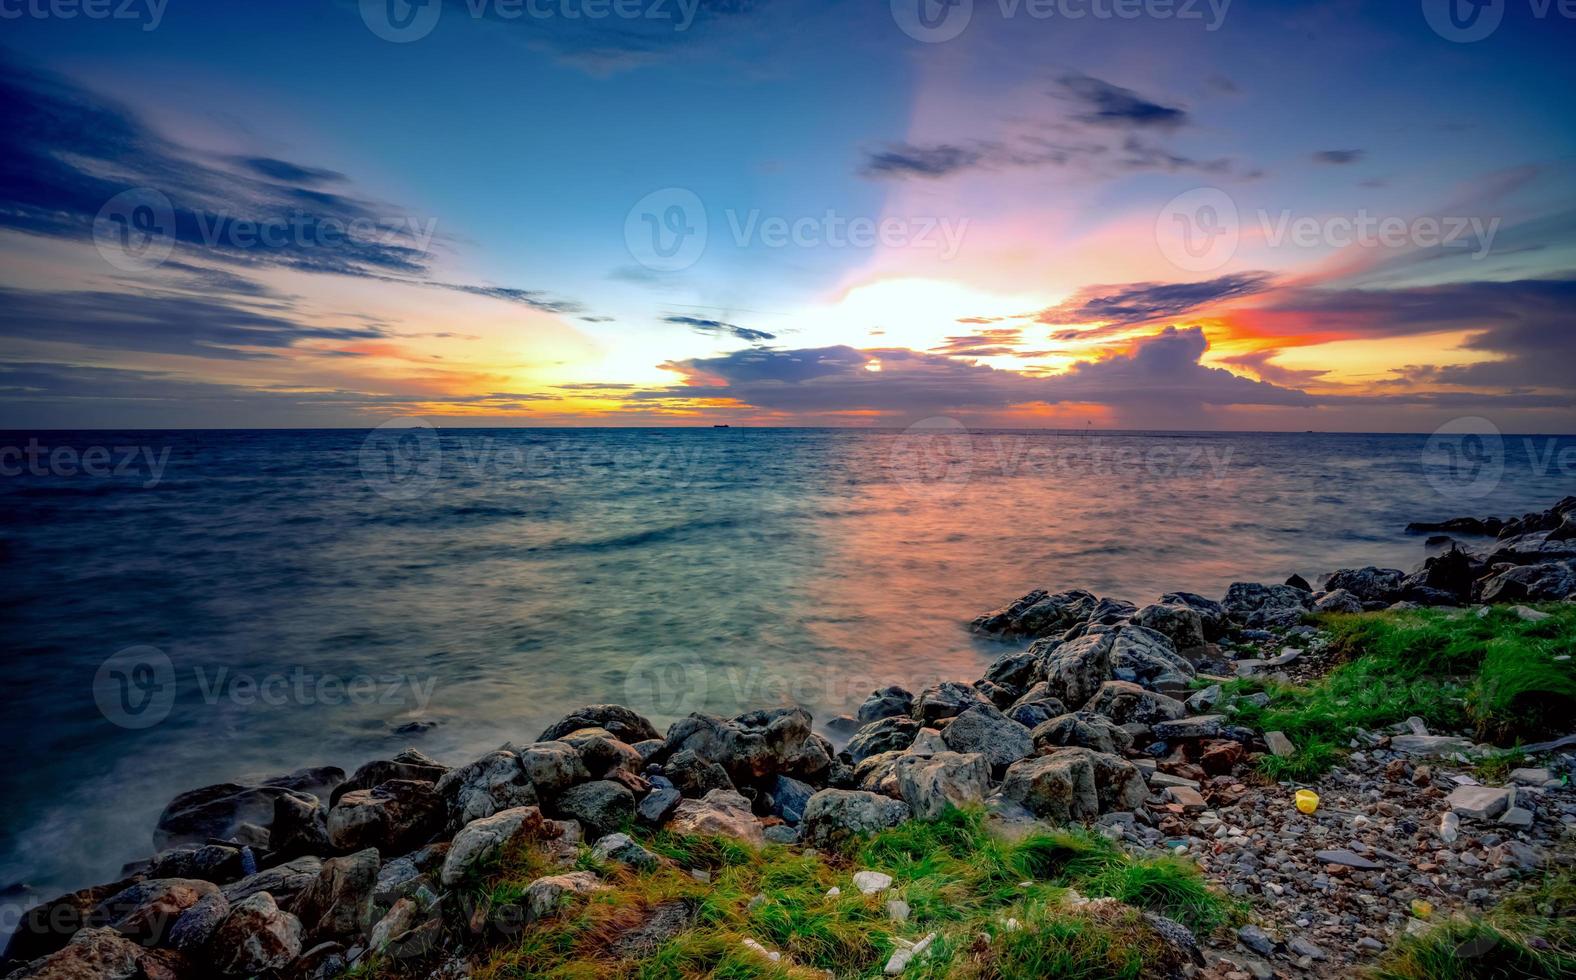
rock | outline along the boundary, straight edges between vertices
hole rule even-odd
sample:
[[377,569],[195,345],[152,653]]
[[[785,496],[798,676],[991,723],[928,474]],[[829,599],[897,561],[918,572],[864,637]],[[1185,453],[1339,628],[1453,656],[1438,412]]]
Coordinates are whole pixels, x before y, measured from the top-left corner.
[[642,764],[640,754],[630,745],[622,741],[606,730],[598,727],[577,729],[560,737],[559,742],[569,746],[574,750],[593,779],[615,779],[620,771],[638,773]]
[[695,713],[669,727],[666,739],[669,755],[688,749],[723,766],[735,784],[739,785],[780,773],[811,781],[826,772],[832,759],[824,739],[813,735],[810,712],[796,706],[744,713],[731,720]]
[[[901,974],[913,959],[922,955],[926,952],[937,936],[936,932],[932,932],[911,945],[898,945],[883,968],[884,975],[893,976]],[[897,940],[900,944],[906,941]]]
[[627,960],[648,957],[664,944],[692,926],[699,903],[689,899],[677,899],[663,902],[651,908],[643,921],[619,934],[608,944],[608,950],[614,957]]
[[1220,776],[1229,775],[1241,760],[1245,750],[1241,743],[1227,739],[1222,740],[1208,740],[1203,743],[1198,763],[1205,773],[1211,776]]
[[1200,690],[1188,698],[1183,704],[1189,713],[1201,714],[1210,712],[1219,704],[1223,696],[1223,687],[1219,684],[1213,684]]
[[906,902],[899,899],[889,899],[884,906],[888,920],[899,924],[907,922],[911,913],[910,906]]
[[1031,730],[1053,718],[1066,713],[1066,707],[1059,699],[1047,697],[1030,701],[1020,700],[1006,710],[1007,717]]
[[287,973],[291,980],[332,980],[346,973],[350,965],[347,948],[341,943],[329,941],[317,945],[305,951],[289,967]]
[[734,785],[726,770],[720,764],[702,756],[692,750],[686,749],[672,754],[663,767],[663,773],[682,794],[694,798],[700,798],[713,789],[734,790]]
[[1175,720],[1159,722],[1151,726],[1154,737],[1162,741],[1176,741],[1194,739],[1216,738],[1221,734],[1224,718],[1219,715],[1200,715]]
[[936,819],[950,805],[959,807],[983,802],[989,790],[991,768],[989,759],[985,755],[945,752],[930,756],[905,755],[895,762],[895,772],[901,797],[917,818]]
[[1515,803],[1515,789],[1465,785],[1456,787],[1445,801],[1446,805],[1461,817],[1479,820],[1491,820],[1503,813]]
[[754,818],[749,801],[738,793],[727,790],[712,790],[701,800],[686,799],[681,801],[666,826],[671,832],[689,834],[713,834],[731,837],[759,847],[765,843],[761,824]]
[[1085,620],[1098,601],[1094,595],[1084,590],[1074,590],[1053,594],[1038,590],[1028,594],[1008,605],[975,619],[971,625],[976,631],[1007,636],[1041,637],[1059,633]]
[[1262,929],[1255,925],[1249,924],[1238,929],[1237,936],[1240,942],[1248,949],[1263,956],[1273,956],[1276,948],[1276,942],[1267,935]]
[[1353,594],[1343,589],[1334,589],[1324,593],[1314,603],[1314,610],[1321,613],[1360,613],[1364,611],[1361,600]]
[[[436,792],[444,799],[448,816],[448,828],[456,831],[472,821],[509,809],[536,804],[538,800],[536,789],[524,771],[518,754],[508,749],[498,749],[465,766],[450,770],[435,783]],[[563,747],[559,757],[568,756],[583,772],[583,765],[571,748],[560,743],[547,743]]]
[[409,897],[425,885],[431,885],[435,879],[430,873],[440,869],[451,847],[449,841],[426,847],[412,853],[392,859],[380,868],[374,887],[374,904],[380,908],[389,908],[401,898]]
[[1197,594],[1188,592],[1174,592],[1161,595],[1160,604],[1171,605],[1181,605],[1191,609],[1200,615],[1205,639],[1212,642],[1220,639],[1229,631],[1230,623],[1228,614],[1224,606],[1220,603]]
[[1031,734],[1034,745],[1042,753],[1061,747],[1075,746],[1113,754],[1123,754],[1131,747],[1132,737],[1117,724],[1104,716],[1086,711],[1080,711],[1055,717],[1036,727]]
[[373,923],[373,900],[380,867],[379,852],[369,848],[350,855],[324,860],[319,876],[298,895],[291,909],[305,931],[306,938],[314,943],[335,940],[354,942],[363,938]]
[[777,776],[769,786],[768,792],[770,811],[771,815],[776,816],[791,824],[798,824],[802,819],[803,811],[809,799],[815,793],[815,788],[804,782],[785,776]]
[[1069,704],[1085,704],[1104,682],[1113,679],[1111,653],[1114,637],[1111,632],[1083,636],[1051,647],[1043,648],[1042,671],[1049,695]]
[[1441,815],[1438,833],[1441,840],[1447,844],[1455,843],[1459,836],[1460,818],[1454,811],[1447,811]]
[[295,916],[278,908],[273,897],[266,892],[261,892],[235,903],[208,943],[208,957],[217,973],[247,976],[282,969],[302,953],[303,926]]
[[1109,810],[1131,810],[1141,805],[1147,796],[1147,788],[1136,767],[1122,758],[1081,748],[1063,748],[1049,755],[1023,760],[1008,768],[1000,789],[1002,798],[1022,805],[1037,816],[1059,822],[1090,820]]
[[1326,590],[1345,590],[1364,602],[1392,603],[1399,597],[1406,574],[1398,569],[1383,569],[1371,566],[1358,569],[1339,569],[1326,580]]
[[578,730],[589,728],[602,728],[619,740],[628,744],[661,737],[648,720],[625,706],[610,704],[596,704],[579,708],[550,725],[537,739],[538,743],[559,741],[562,737]]
[[913,718],[895,716],[879,720],[863,727],[851,738],[845,750],[855,765],[876,754],[893,751],[902,751],[912,744],[921,727]]
[[1197,813],[1207,809],[1207,804],[1198,790],[1197,786],[1172,785],[1164,789],[1163,798],[1169,802],[1180,805],[1185,813]]
[[1314,960],[1326,960],[1326,954],[1321,948],[1302,937],[1298,936],[1288,941],[1288,949],[1291,954],[1298,957],[1307,957]]
[[1174,720],[1185,716],[1186,709],[1182,702],[1127,681],[1114,680],[1103,683],[1082,711],[1105,716],[1118,725],[1137,723],[1152,727],[1155,722]]
[[274,816],[274,801],[278,796],[295,795],[306,804],[316,806],[315,796],[280,786],[249,786],[227,783],[209,786],[179,794],[166,807],[159,817],[153,837],[155,850],[162,851],[180,843],[206,844],[211,840],[225,840],[233,838],[244,824],[268,824]]
[[872,871],[861,871],[853,875],[852,882],[854,886],[863,895],[867,896],[877,894],[890,888],[894,879],[888,874]]
[[1501,815],[1498,822],[1502,825],[1520,829],[1530,828],[1534,821],[1534,816],[1531,810],[1523,807],[1512,806]]
[[897,686],[889,686],[872,692],[861,705],[856,716],[859,723],[864,726],[887,717],[910,715],[913,707],[913,695],[904,688]]
[[801,836],[798,828],[783,824],[777,824],[765,828],[763,837],[767,843],[789,846],[798,844]]
[[1445,757],[1460,752],[1470,752],[1474,749],[1472,742],[1465,738],[1425,735],[1399,735],[1391,738],[1389,749],[1393,751],[1421,757]]
[[1485,603],[1539,601],[1557,601],[1576,594],[1576,559],[1518,566],[1498,573],[1484,581],[1478,597]]
[[632,820],[635,812],[635,801],[633,793],[621,783],[608,780],[595,780],[572,787],[559,796],[555,805],[556,814],[577,819],[595,837],[615,832]]
[[1555,778],[1551,770],[1547,768],[1519,768],[1512,771],[1509,775],[1509,780],[1514,783],[1527,786],[1543,786]]
[[1180,691],[1185,689],[1196,671],[1187,659],[1178,654],[1167,638],[1158,632],[1136,625],[1125,625],[1115,631],[1109,657],[1112,679],[1134,682],[1146,688],[1164,691]]
[[180,914],[171,927],[165,943],[171,948],[186,953],[193,953],[205,947],[218,927],[229,914],[231,906],[222,893],[215,893],[204,896]]
[[142,980],[149,977],[165,977],[173,975],[166,969],[162,969],[156,952],[143,948],[108,928],[84,928],[74,934],[69,941],[46,957],[35,960],[7,976],[13,980]]
[[[327,829],[327,810],[319,801],[294,794],[282,794],[274,799],[273,815],[269,827],[270,849],[276,857],[287,859],[303,855],[321,855],[331,852],[331,844]],[[239,852],[237,851],[237,869],[239,866]]]
[[1033,753],[1035,745],[1029,729],[1008,718],[995,707],[987,704],[974,704],[953,718],[942,733],[942,737],[948,748],[957,753],[977,753],[985,756],[994,768],[1001,769]]
[[659,826],[667,821],[681,800],[681,792],[668,780],[660,775],[651,778],[652,790],[643,797],[637,806],[636,812],[641,821],[652,826]]
[[392,760],[376,760],[362,766],[348,779],[336,786],[329,796],[328,802],[331,809],[347,793],[357,790],[368,790],[390,780],[404,780],[436,783],[449,769],[415,749],[408,748],[396,754]]
[[314,881],[321,872],[322,861],[314,856],[306,855],[264,870],[223,887],[222,891],[227,900],[233,905],[259,892],[268,892],[278,901],[289,901]]
[[447,807],[431,782],[396,779],[382,783],[371,789],[357,789],[344,794],[328,813],[327,826],[330,839],[335,848],[342,851],[352,851],[372,847],[394,853],[408,851],[423,844],[442,828],[447,815]]
[[94,908],[107,898],[143,880],[139,875],[115,882],[79,890],[39,904],[18,916],[11,910],[5,923],[0,925],[0,931],[10,924],[11,917],[16,917],[15,926],[0,958],[0,962],[26,962],[42,958],[63,948],[83,925]]
[[593,872],[580,871],[540,878],[534,881],[528,886],[522,899],[526,923],[541,921],[555,916],[563,906],[575,898],[593,893],[605,888]]
[[1239,582],[1229,586],[1223,605],[1230,617],[1250,628],[1260,628],[1295,625],[1301,621],[1302,615],[1313,607],[1311,594],[1289,586]]
[[219,888],[214,883],[198,879],[169,878],[148,880],[136,883],[104,899],[89,913],[85,926],[92,928],[107,927],[133,941],[149,946],[160,945],[181,914],[206,897],[219,894]]
[[[516,750],[521,771],[527,781],[534,789],[538,800],[549,799],[578,783],[592,777],[575,747],[561,741],[540,741]],[[496,800],[500,801],[512,797],[500,796]]]
[[592,856],[598,860],[619,862],[641,871],[653,870],[660,864],[657,856],[637,843],[625,833],[614,833],[602,837],[592,848]]
[[813,846],[821,847],[836,846],[855,836],[896,825],[909,818],[911,811],[906,803],[869,792],[828,789],[816,793],[808,803],[801,829],[804,839]]
[[440,876],[441,883],[446,887],[452,887],[462,882],[470,871],[498,854],[511,842],[546,835],[547,831],[539,809],[533,805],[508,810],[472,821],[456,834],[444,859]]
[[223,884],[236,880],[244,875],[241,848],[224,845],[201,845],[183,844],[157,855],[147,873],[150,878],[193,878]]
[[1279,731],[1273,731],[1264,733],[1265,744],[1272,755],[1285,758],[1293,756],[1297,750],[1289,738]]
[[912,715],[922,725],[932,726],[941,719],[955,717],[972,706],[989,703],[979,692],[968,686],[954,682],[948,681],[922,690],[916,698]]
[[1518,605],[1511,607],[1511,612],[1523,621],[1530,622],[1539,622],[1551,618],[1551,614],[1535,610],[1526,606]]
[[900,790],[897,773],[897,763],[910,753],[906,752],[882,753],[865,759],[854,769],[854,787],[860,790],[878,793],[896,798],[900,797]]
[[1362,870],[1376,870],[1384,867],[1347,849],[1337,849],[1333,850],[1317,850],[1314,855],[1315,859],[1326,864],[1330,864]]
[[371,930],[366,948],[379,953],[398,957],[411,954],[414,950],[407,947],[404,941],[422,923],[424,916],[419,904],[410,898],[403,898],[398,900]]
[[930,728],[922,728],[908,748],[904,750],[903,754],[914,755],[934,755],[941,752],[949,751],[947,744],[938,730]]
[[1004,654],[996,659],[986,670],[982,678],[1001,688],[1012,691],[1014,701],[1032,685],[1038,680],[1038,657],[1025,651]]
[[1129,621],[1137,613],[1137,608],[1133,603],[1123,600],[1106,597],[1101,597],[1086,616],[1086,623],[1090,625],[1115,625]]
[[1311,593],[1314,591],[1311,585],[1300,574],[1292,573],[1283,584],[1287,586]]
[[1133,618],[1133,622],[1164,635],[1178,652],[1203,648],[1206,642],[1204,620],[1199,611],[1181,603],[1156,603],[1139,608]]

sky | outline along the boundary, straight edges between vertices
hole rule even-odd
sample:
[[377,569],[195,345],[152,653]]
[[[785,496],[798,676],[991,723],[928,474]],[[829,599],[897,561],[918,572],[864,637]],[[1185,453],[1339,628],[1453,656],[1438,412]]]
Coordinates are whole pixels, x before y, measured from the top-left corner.
[[402,418],[448,425],[908,425],[949,418],[974,426],[1427,432],[1481,418],[1505,432],[1576,432],[1576,5],[1548,0],[795,0],[335,0],[265,5],[223,0],[0,0],[0,428],[367,427]]

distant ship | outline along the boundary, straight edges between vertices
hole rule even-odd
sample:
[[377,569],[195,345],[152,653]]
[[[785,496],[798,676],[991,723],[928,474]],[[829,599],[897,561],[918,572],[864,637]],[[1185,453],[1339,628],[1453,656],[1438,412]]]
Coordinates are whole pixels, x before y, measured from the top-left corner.
[[731,428],[730,424],[715,424],[711,427],[719,429],[724,429]]

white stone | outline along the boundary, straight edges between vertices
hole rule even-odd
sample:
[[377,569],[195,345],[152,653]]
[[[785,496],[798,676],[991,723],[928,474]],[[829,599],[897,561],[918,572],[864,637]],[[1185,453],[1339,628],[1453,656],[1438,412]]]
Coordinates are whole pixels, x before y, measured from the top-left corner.
[[1510,781],[1518,784],[1530,786],[1544,786],[1553,778],[1550,770],[1546,768],[1519,768],[1512,771],[1509,776]]
[[1456,841],[1459,835],[1460,820],[1456,813],[1448,811],[1442,814],[1440,821],[1439,834],[1442,841],[1448,844]]
[[1515,803],[1515,788],[1501,788],[1481,786],[1458,786],[1446,800],[1447,805],[1460,816],[1480,820],[1495,819]]
[[893,880],[891,876],[880,872],[870,871],[860,871],[853,876],[853,884],[863,895],[871,895],[887,890],[892,884]]
[[937,933],[932,932],[916,943],[906,948],[902,946],[895,950],[884,967],[884,975],[893,976],[901,974],[911,960],[925,951],[935,938]]
[[903,923],[907,921],[910,915],[910,906],[906,902],[899,899],[890,899],[885,904],[885,908],[888,918],[895,923]]

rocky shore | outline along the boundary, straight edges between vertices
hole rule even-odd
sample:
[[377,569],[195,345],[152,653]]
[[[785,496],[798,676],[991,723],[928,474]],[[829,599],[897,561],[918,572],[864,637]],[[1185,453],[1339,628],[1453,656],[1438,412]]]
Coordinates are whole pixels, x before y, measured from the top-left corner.
[[[1223,895],[1242,900],[1240,921],[1196,936],[1180,923],[1146,911],[1138,926],[1157,943],[1156,975],[1341,976],[1454,911],[1486,908],[1513,882],[1570,862],[1576,827],[1570,738],[1534,748],[1498,781],[1472,775],[1496,750],[1463,731],[1432,731],[1421,717],[1352,732],[1339,765],[1315,783],[1320,805],[1309,814],[1293,806],[1293,784],[1264,778],[1261,763],[1300,751],[1284,734],[1241,723],[1264,693],[1242,691],[1242,678],[1292,683],[1320,676],[1338,654],[1309,614],[1447,607],[1469,617],[1496,603],[1529,620],[1550,615],[1529,605],[1576,600],[1576,496],[1517,520],[1459,518],[1408,529],[1443,537],[1419,570],[1340,569],[1318,590],[1296,576],[1282,584],[1234,583],[1220,601],[1179,591],[1145,607],[1079,590],[1032,592],[973,621],[974,630],[1016,642],[971,683],[944,682],[917,692],[885,687],[823,731],[850,733],[837,745],[797,706],[721,718],[695,713],[662,731],[621,705],[590,705],[564,716],[528,743],[509,743],[471,762],[450,767],[411,748],[354,771],[318,767],[256,782],[198,788],[172,799],[153,829],[149,857],[109,882],[34,906],[8,940],[0,976],[57,980],[259,976],[312,980],[345,974],[471,977],[476,956],[501,935],[519,936],[606,886],[594,867],[611,864],[641,869],[674,864],[638,841],[643,834],[720,835],[756,849],[771,844],[835,854],[868,834],[966,807],[984,811],[990,831],[1010,840],[1046,826],[1088,825],[1134,852],[1187,856]],[[541,874],[507,900],[479,901],[468,883],[523,842],[542,860]],[[669,908],[609,936],[610,957],[647,955],[694,916]],[[888,869],[867,867],[850,882],[906,918],[909,907]],[[888,975],[920,967],[935,932],[896,948],[882,966]],[[782,954],[746,938],[774,965]]]

